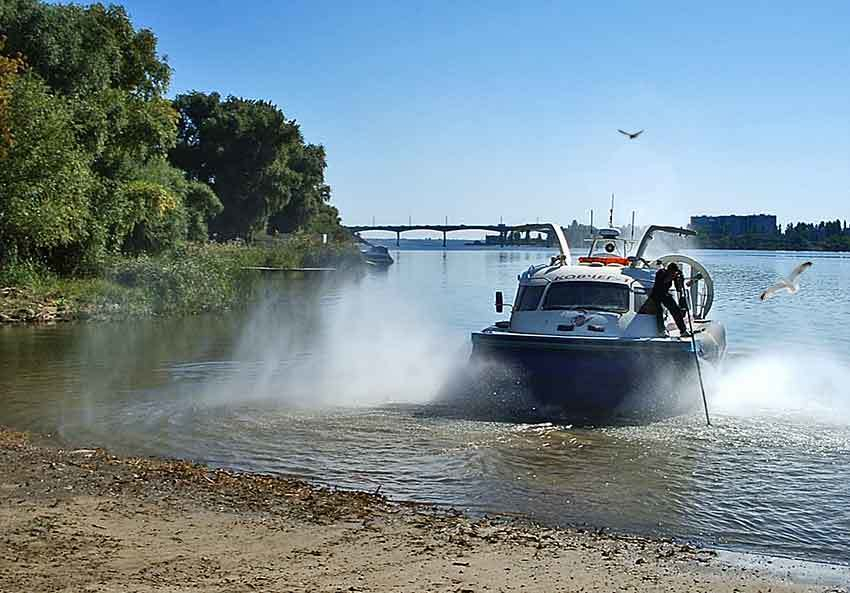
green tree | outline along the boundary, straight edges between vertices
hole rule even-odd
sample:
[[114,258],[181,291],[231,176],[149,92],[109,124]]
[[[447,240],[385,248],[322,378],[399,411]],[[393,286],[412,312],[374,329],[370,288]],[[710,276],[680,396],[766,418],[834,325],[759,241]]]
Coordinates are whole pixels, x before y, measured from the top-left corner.
[[341,220],[337,208],[328,204],[321,204],[316,213],[306,226],[306,231],[314,233],[322,233],[327,234],[336,240],[344,240],[348,235],[347,231],[341,226]]
[[298,143],[289,147],[287,162],[292,174],[289,202],[269,219],[269,232],[289,233],[308,226],[326,229],[319,232],[328,232],[334,219],[338,220],[338,211],[327,204],[330,198],[330,187],[324,183],[324,172],[326,165],[324,146]]
[[121,197],[111,202],[121,206],[121,212],[112,214],[111,218],[121,226],[115,236],[125,237],[121,250],[132,253],[160,251],[174,246],[184,238],[207,240],[207,220],[222,211],[221,203],[209,187],[202,183],[188,181],[183,173],[169,164],[164,157],[150,161],[137,172],[136,179],[120,186]]
[[196,181],[188,181],[185,188],[184,199],[187,211],[187,238],[196,241],[206,241],[209,237],[209,231],[208,222],[223,211],[223,206],[217,195],[207,184]]
[[[18,57],[7,57],[0,54],[0,157],[5,156],[12,141],[12,137],[10,109],[10,102],[12,95],[13,87],[18,78],[19,73],[24,69],[24,62]],[[0,37],[0,52],[2,52],[5,42],[4,38]]]
[[119,178],[136,164],[166,154],[176,140],[176,114],[163,96],[170,79],[170,66],[156,54],[156,37],[148,29],[135,30],[123,7],[97,4],[85,7],[76,5],[53,5],[33,0],[8,0],[14,5],[12,11],[0,11],[0,28],[7,36],[6,55],[24,55],[29,70],[44,80],[54,93],[67,97],[73,110],[79,140],[94,156],[94,167],[99,174],[110,179]]
[[177,146],[171,151],[171,162],[187,172],[191,180],[206,183],[213,189],[223,205],[223,211],[211,221],[210,230],[222,239],[241,238],[250,240],[256,232],[265,230],[269,217],[285,208],[301,185],[300,173],[290,167],[292,155],[303,142],[297,123],[286,119],[282,111],[269,102],[230,97],[223,101],[218,93],[207,94],[194,92],[176,97],[175,105],[180,115]]
[[88,95],[108,89],[119,89],[147,98],[160,96],[167,90],[172,70],[156,53],[156,36],[148,29],[135,30],[123,7],[112,5],[108,7],[98,3],[89,6],[48,4],[37,0],[3,0],[4,8],[0,9],[0,23],[7,38],[7,50],[24,54],[32,71],[37,74],[54,90],[65,95]]
[[0,161],[0,246],[3,260],[7,262],[22,259],[38,259],[65,269],[76,262],[51,261],[66,250],[76,250],[89,241],[90,209],[89,196],[94,184],[89,167],[89,157],[77,144],[71,114],[65,101],[52,95],[44,83],[32,75],[18,76],[12,86],[6,115],[12,132],[12,139]]
[[208,189],[188,181],[183,173],[169,165],[166,155],[176,142],[178,115],[164,95],[172,72],[166,61],[157,55],[155,35],[147,29],[136,30],[122,7],[97,4],[89,6],[47,4],[36,0],[2,0],[0,7],[0,28],[8,38],[0,53],[9,57],[23,55],[30,78],[44,81],[44,91],[60,99],[66,116],[70,119],[80,152],[85,153],[88,172],[88,253],[66,252],[66,258],[94,259],[106,251],[158,250],[172,246],[190,234],[194,237],[205,235],[206,222],[222,208]]

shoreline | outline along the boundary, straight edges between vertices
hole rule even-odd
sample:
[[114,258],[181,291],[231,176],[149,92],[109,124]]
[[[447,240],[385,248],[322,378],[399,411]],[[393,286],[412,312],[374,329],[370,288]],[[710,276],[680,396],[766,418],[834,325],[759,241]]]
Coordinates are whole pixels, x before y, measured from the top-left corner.
[[307,234],[284,239],[260,241],[250,245],[242,243],[189,242],[178,248],[155,255],[115,257],[93,276],[58,276],[46,270],[5,271],[5,278],[0,274],[0,326],[50,325],[59,323],[178,317],[232,309],[248,304],[252,294],[250,288],[265,268],[285,269],[334,267],[339,275],[355,272],[363,266],[362,257],[353,242],[322,243]]
[[64,449],[48,436],[30,436],[0,427],[0,523],[4,524],[0,573],[0,590],[51,591],[55,590],[146,591],[389,591],[475,592],[480,591],[678,591],[805,592],[843,591],[833,586],[847,581],[850,571],[845,567],[773,559],[700,548],[664,539],[608,533],[602,530],[548,528],[528,520],[498,516],[473,519],[459,512],[413,502],[394,502],[378,494],[325,488],[294,479],[221,470],[178,460],[113,456],[104,449]]

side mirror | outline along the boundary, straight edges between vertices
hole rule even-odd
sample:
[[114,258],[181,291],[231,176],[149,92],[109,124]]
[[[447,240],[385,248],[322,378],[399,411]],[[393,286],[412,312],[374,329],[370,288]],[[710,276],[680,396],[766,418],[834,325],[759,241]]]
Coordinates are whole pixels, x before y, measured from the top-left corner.
[[495,309],[497,313],[502,313],[504,308],[503,294],[500,290],[495,293]]

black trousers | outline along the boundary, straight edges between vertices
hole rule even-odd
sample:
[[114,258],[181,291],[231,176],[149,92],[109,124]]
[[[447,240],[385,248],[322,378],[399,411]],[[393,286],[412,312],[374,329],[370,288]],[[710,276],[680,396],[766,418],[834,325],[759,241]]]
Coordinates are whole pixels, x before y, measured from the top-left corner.
[[[670,293],[666,293],[662,298],[660,302],[670,313],[674,320],[679,331],[684,334],[687,330],[684,319],[684,313]],[[663,311],[659,305],[657,312],[659,319],[659,325],[663,325]]]

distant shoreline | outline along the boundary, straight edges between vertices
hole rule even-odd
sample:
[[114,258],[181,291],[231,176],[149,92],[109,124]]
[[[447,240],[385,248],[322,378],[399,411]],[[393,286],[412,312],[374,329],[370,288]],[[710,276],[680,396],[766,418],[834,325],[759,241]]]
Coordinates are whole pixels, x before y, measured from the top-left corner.
[[[447,239],[447,247],[442,247],[442,239],[408,239],[402,238],[398,247],[394,238],[367,238],[366,240],[372,243],[383,245],[391,249],[410,247],[423,247],[430,251],[440,251],[444,250],[455,251],[463,250],[474,251],[503,251],[507,250],[528,251],[554,251],[558,248],[535,245],[507,245],[503,246],[482,244],[478,245],[469,245],[475,240]],[[789,252],[850,254],[850,250],[832,250],[821,247],[799,248],[785,246],[779,247],[737,247],[701,246],[687,247],[686,250],[694,250],[740,252],[750,251],[767,252]],[[586,245],[569,245],[574,254],[584,252],[588,249]]]
[[761,248],[727,247],[701,246],[690,249],[713,251],[736,251],[781,252],[788,252],[823,253],[846,254],[850,253],[850,250],[838,249],[839,250],[814,247],[804,248],[783,247],[769,248],[759,247]]

